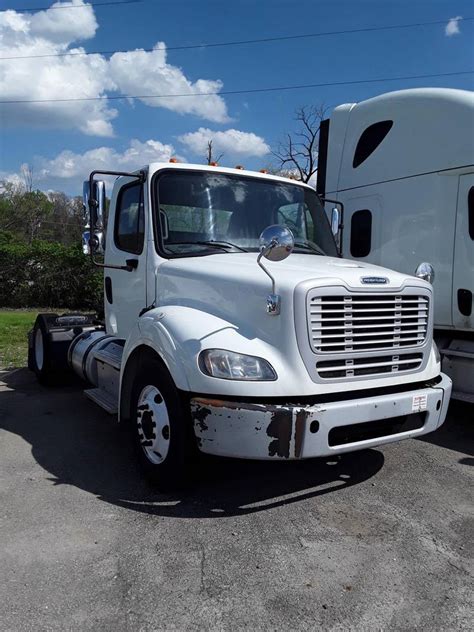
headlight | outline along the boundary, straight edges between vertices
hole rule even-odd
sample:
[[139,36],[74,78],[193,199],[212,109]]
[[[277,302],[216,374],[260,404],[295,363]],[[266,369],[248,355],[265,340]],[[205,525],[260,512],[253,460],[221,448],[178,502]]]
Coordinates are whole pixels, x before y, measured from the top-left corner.
[[439,363],[441,362],[441,358],[439,350],[437,345],[433,340],[433,347],[435,355],[435,359],[437,363]]
[[201,352],[199,358],[199,365],[202,372],[207,375],[217,378],[235,380],[262,381],[272,381],[278,378],[272,366],[265,360],[261,358],[219,349],[209,349]]

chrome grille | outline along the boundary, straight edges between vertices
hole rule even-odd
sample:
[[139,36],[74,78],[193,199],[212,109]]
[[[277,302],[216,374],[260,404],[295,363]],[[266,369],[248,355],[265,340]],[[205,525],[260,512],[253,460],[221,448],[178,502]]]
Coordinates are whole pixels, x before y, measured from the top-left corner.
[[427,337],[429,301],[427,296],[415,294],[373,294],[365,293],[328,296],[313,295],[309,300],[308,311],[308,321],[311,344],[314,352],[334,354],[352,352],[368,352],[409,348],[423,345]]

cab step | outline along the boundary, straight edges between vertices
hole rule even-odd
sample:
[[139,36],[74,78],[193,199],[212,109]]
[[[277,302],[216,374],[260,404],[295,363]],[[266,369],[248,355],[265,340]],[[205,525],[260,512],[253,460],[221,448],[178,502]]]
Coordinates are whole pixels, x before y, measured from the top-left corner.
[[118,403],[117,398],[106,391],[100,388],[92,388],[84,391],[84,395],[92,401],[97,404],[102,408],[109,414],[118,414]]

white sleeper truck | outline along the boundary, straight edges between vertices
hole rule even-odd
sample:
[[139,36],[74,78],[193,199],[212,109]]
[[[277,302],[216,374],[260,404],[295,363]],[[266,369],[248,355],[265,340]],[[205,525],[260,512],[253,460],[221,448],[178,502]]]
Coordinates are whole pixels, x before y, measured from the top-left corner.
[[[90,223],[83,242],[93,258],[103,251],[104,289],[104,320],[88,315],[40,314],[30,335],[30,366],[42,382],[51,383],[70,367],[89,385],[84,394],[131,429],[139,461],[147,474],[163,488],[185,481],[196,448],[205,453],[249,459],[302,459],[343,453],[429,433],[444,423],[451,390],[451,380],[441,373],[439,355],[432,339],[433,301],[431,284],[420,278],[340,258],[321,200],[309,185],[255,171],[173,163],[151,164],[136,173],[93,172],[85,188],[85,202],[90,210]],[[95,177],[116,175],[105,232],[105,185]]]
[[434,335],[442,357],[442,368],[453,380],[453,397],[474,403],[474,92],[436,88],[424,88],[390,92],[362,102],[338,106],[323,124],[320,139],[317,191],[323,196],[334,197],[344,204],[343,254],[362,263],[368,262],[431,279],[434,290]]

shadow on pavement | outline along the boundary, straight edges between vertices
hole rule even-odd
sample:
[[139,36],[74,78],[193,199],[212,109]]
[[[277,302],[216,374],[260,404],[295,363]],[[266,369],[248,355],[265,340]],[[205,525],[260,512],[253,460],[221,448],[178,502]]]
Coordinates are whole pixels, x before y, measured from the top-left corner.
[[463,455],[459,460],[459,463],[467,465],[474,465],[474,405],[464,402],[456,400],[451,400],[446,421],[439,429],[433,433],[420,437],[420,441],[428,442],[435,445],[456,451]]
[[214,458],[199,456],[193,487],[185,492],[164,494],[150,488],[143,480],[135,465],[132,448],[114,420],[85,399],[80,388],[45,389],[39,386],[32,375],[25,369],[3,377],[4,388],[0,395],[0,427],[21,437],[31,445],[33,455],[39,465],[52,475],[50,479],[55,485],[72,485],[91,493],[107,503],[152,515],[188,518],[214,518],[253,513],[333,492],[366,481],[380,470],[384,462],[383,454],[376,450],[366,450],[342,456],[297,462],[264,462]]

